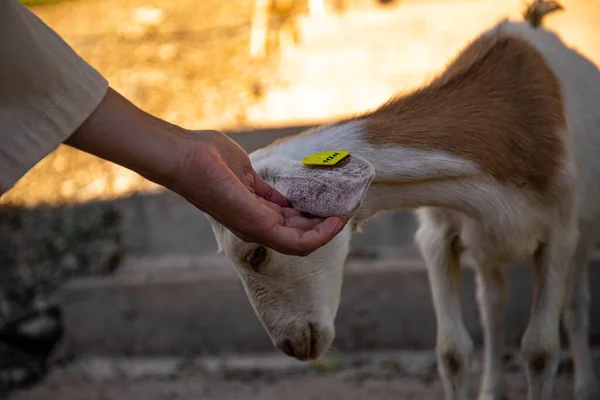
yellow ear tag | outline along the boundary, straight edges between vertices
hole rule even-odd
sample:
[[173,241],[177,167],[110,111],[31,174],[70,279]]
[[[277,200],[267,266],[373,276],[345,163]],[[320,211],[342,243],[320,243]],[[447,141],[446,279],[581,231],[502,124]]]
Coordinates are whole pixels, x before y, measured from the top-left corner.
[[343,159],[349,155],[349,151],[338,150],[336,151],[332,151],[322,152],[310,155],[302,159],[302,163],[306,165],[327,166],[332,166],[336,164]]

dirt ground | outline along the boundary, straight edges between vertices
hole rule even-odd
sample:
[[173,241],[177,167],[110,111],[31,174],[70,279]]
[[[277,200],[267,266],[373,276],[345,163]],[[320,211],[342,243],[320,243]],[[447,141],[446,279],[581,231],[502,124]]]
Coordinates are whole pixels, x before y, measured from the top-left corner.
[[[329,399],[360,400],[409,400],[413,399],[430,400],[443,398],[442,387],[434,370],[418,376],[406,375],[401,371],[385,368],[364,371],[357,367],[344,369],[340,371],[308,374],[269,375],[248,373],[244,375],[236,374],[232,376],[197,374],[173,377],[132,379],[93,380],[83,374],[75,372],[57,372],[43,384],[31,390],[16,393],[8,400],[124,400],[133,399],[156,400],[215,400],[219,399],[234,400],[306,400]],[[526,399],[526,384],[524,375],[519,371],[512,371],[507,375],[508,399],[515,400]],[[564,371],[557,376],[554,399],[567,400],[573,399],[572,388],[572,374]],[[471,384],[470,397],[475,399],[480,375],[473,374]]]
[[[224,380],[191,378],[167,380],[115,381],[98,384],[83,381],[73,380],[61,385],[43,387],[28,392],[15,395],[9,400],[122,400],[133,399],[156,400],[215,400],[219,399],[234,400],[315,400],[320,399],[369,400],[427,400],[442,399],[443,395],[440,383],[436,380],[431,382],[421,379],[408,377],[402,378],[351,380],[338,376],[325,376],[305,378],[291,378],[268,382],[261,381],[247,382],[233,382]],[[508,399],[526,399],[526,392],[524,378],[518,374],[511,374],[509,381]],[[554,399],[568,400],[573,398],[569,384],[565,378],[559,378]],[[472,389],[471,398],[475,398],[477,392]]]

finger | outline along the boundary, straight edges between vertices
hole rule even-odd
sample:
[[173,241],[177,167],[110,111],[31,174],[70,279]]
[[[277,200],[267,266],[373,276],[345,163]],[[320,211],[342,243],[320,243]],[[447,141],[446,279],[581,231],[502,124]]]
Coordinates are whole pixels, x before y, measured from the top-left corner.
[[271,230],[272,247],[281,252],[278,248],[282,248],[290,251],[283,251],[284,253],[302,256],[308,255],[331,241],[343,228],[348,220],[337,217],[330,217],[317,225],[314,229],[304,232],[294,228],[285,226],[276,226]]
[[301,216],[293,216],[293,217],[285,219],[284,225],[291,228],[297,229],[304,232],[309,231],[314,229],[325,220],[322,218],[308,218]]
[[284,218],[281,212],[281,207],[275,203],[269,202],[251,193],[246,186],[241,183],[238,179],[231,179],[231,180],[223,182],[216,187],[212,197],[220,200],[211,203],[207,210],[210,215],[230,230],[250,234],[261,229],[265,229],[265,225],[270,228],[273,224],[283,224]]
[[282,207],[284,208],[280,208],[280,211],[286,219],[290,219],[294,217],[301,216],[308,218],[311,216],[308,216],[302,214],[302,213],[297,210],[293,208],[287,207]]
[[282,207],[289,207],[290,205],[289,201],[283,195],[270,185],[261,178],[258,174],[254,173],[254,190],[257,196],[261,197],[268,201],[275,203]]
[[[283,254],[298,255],[307,255],[331,241],[343,228],[348,218],[331,217],[313,226],[310,221],[303,220],[300,213],[295,210],[288,208],[283,209],[288,217],[287,222],[291,226],[286,226],[286,219],[282,211],[275,211],[276,205],[253,195],[238,181],[221,184],[219,189],[228,194],[222,197],[225,201],[219,208],[220,210],[213,217],[220,222],[241,239],[269,247]],[[230,201],[235,198],[235,203]]]
[[265,206],[278,213],[283,215],[283,210],[286,210],[290,208],[285,208],[275,203],[267,201],[267,200],[260,198],[257,199],[260,201],[262,201]]

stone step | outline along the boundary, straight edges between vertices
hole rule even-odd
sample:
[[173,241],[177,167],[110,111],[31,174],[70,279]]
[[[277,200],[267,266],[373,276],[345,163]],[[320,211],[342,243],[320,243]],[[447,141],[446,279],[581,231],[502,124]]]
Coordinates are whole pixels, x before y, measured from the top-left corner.
[[[211,357],[109,358],[81,359],[63,369],[55,370],[42,384],[12,394],[10,400],[79,400],[100,399],[123,400],[133,399],[156,400],[174,399],[183,400],[277,400],[336,399],[353,400],[442,399],[443,392],[437,371],[435,354],[431,351],[396,351],[388,350],[355,354],[335,354],[320,362],[300,363],[279,354],[235,355]],[[507,399],[522,399],[526,397],[527,385],[518,349],[507,349],[505,355],[506,389]],[[573,399],[573,365],[567,351],[561,351],[554,391],[554,399]],[[484,359],[476,353],[471,368],[468,398],[475,400]],[[596,369],[600,364],[600,352],[593,348],[592,356]]]
[[[437,361],[434,349],[422,350],[402,350],[387,349],[378,351],[356,352],[345,352],[333,351],[321,360],[310,362],[301,362],[278,352],[247,354],[225,354],[217,356],[207,356],[191,357],[187,356],[147,357],[80,357],[65,369],[67,373],[80,374],[86,378],[94,381],[156,379],[167,379],[178,376],[188,376],[195,373],[220,375],[231,374],[240,374],[269,375],[278,377],[312,375],[319,373],[350,371],[354,369],[373,372],[375,376],[383,376],[392,369],[400,376],[428,376],[435,374]],[[505,352],[506,370],[523,372],[519,348],[507,348]],[[559,369],[572,370],[571,354],[565,348],[559,355]],[[473,357],[470,374],[480,374],[483,370],[484,357]],[[592,352],[593,361],[600,360],[600,349],[594,348]]]
[[[213,257],[209,259],[191,259],[187,262],[163,260],[162,264],[130,266],[112,276],[72,280],[60,293],[71,351],[83,356],[133,356],[210,355],[230,353],[274,352],[273,346],[251,307],[234,269],[223,260]],[[341,303],[336,322],[337,337],[333,347],[339,351],[347,352],[389,349],[429,349],[435,345],[436,328],[425,267],[417,254],[390,252],[385,259],[372,261],[356,258],[349,260],[346,267]],[[514,266],[507,269],[510,288],[507,309],[507,345],[517,347],[529,317],[531,290],[531,269]],[[475,299],[472,271],[465,269],[461,296],[465,323],[475,342],[481,343],[482,336]],[[591,318],[590,336],[593,344],[600,344],[600,318]],[[590,282],[592,288],[600,287],[600,260],[592,263]],[[591,316],[600,314],[600,295],[592,293]]]

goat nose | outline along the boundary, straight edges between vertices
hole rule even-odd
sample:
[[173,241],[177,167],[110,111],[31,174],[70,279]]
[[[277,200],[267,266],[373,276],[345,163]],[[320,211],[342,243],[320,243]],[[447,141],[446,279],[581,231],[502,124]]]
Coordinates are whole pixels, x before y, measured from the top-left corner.
[[294,346],[293,348],[292,342],[288,339],[286,339],[278,343],[276,347],[285,354],[290,357],[294,357],[295,355]]

